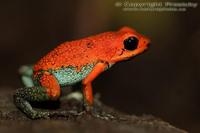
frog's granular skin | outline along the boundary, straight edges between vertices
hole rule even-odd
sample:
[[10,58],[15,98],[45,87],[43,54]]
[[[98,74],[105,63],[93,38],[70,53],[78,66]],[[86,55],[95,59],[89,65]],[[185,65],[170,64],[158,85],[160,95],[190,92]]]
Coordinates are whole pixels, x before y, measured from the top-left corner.
[[64,67],[60,69],[52,70],[51,72],[55,77],[58,81],[61,86],[69,85],[73,85],[79,82],[85,78],[92,70],[95,65],[96,64],[86,64],[88,65],[84,65],[78,73],[76,69],[76,67]]
[[53,69],[54,70],[62,68],[60,67],[65,67],[72,66],[77,68],[77,70],[80,70],[83,65],[95,63],[99,61],[107,61],[109,62],[112,58],[116,56],[120,56],[122,54],[126,54],[126,52],[124,52],[124,43],[123,45],[124,40],[128,38],[129,36],[133,36],[137,37],[140,41],[140,46],[137,48],[146,48],[146,43],[144,40],[149,40],[148,38],[138,33],[133,29],[128,27],[124,27],[119,30],[115,32],[107,32],[92,36],[77,40],[63,43],[50,52],[42,58],[34,65],[33,69],[34,71],[45,70]]
[[107,32],[99,35],[89,37],[84,39],[68,42],[66,42],[60,45],[41,59],[34,67],[34,71],[43,70],[54,69],[58,69],[61,67],[65,67],[69,66],[80,67],[85,65],[88,64],[96,62],[99,59],[109,60],[116,52],[118,47],[114,48],[114,42],[116,39],[116,33],[112,32]]

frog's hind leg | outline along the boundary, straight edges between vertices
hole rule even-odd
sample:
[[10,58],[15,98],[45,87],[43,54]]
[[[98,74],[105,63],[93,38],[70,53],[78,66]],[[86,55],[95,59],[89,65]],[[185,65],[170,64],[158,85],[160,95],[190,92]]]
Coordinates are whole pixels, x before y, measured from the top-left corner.
[[34,110],[29,102],[36,101],[45,101],[49,100],[49,96],[46,93],[46,89],[42,87],[26,87],[28,88],[23,88],[17,89],[17,90],[14,96],[14,102],[17,107],[30,118],[34,119],[39,118],[44,118],[49,116],[48,112],[39,112]]
[[44,118],[49,117],[50,113],[48,112],[43,112],[34,110],[29,102],[39,102],[53,100],[57,100],[60,96],[60,87],[55,77],[52,75],[48,73],[44,73],[42,74],[44,75],[40,76],[39,83],[41,86],[31,87],[27,87],[19,89],[18,88],[14,96],[14,101],[17,107],[29,117],[33,119],[40,118]]
[[25,66],[21,66],[19,69],[19,73],[21,76],[22,83],[23,83],[25,87],[33,87],[34,85],[32,78],[33,72],[33,68],[32,70],[33,66],[31,65],[23,65]]

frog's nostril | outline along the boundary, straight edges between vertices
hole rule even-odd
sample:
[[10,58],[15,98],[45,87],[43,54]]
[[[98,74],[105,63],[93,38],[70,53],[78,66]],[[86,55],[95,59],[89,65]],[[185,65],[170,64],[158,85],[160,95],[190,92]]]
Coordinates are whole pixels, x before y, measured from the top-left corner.
[[148,44],[151,42],[147,40],[144,40],[143,43]]
[[146,47],[150,47],[151,45],[152,44],[148,42],[147,44],[146,42]]

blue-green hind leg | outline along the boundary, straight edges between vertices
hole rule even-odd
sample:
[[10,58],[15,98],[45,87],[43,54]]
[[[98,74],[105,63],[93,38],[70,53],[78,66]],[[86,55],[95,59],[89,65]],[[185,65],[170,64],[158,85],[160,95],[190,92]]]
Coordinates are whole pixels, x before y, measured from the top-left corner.
[[23,83],[25,87],[33,87],[34,85],[34,83],[32,79],[33,72],[33,68],[32,70],[33,66],[31,65],[23,65],[25,66],[21,66],[19,69],[19,73],[21,76],[22,83]]
[[34,110],[29,102],[36,101],[36,102],[47,101],[49,100],[49,96],[46,93],[46,89],[42,87],[30,87],[26,88],[21,88],[16,90],[16,92],[14,96],[14,102],[17,107],[30,118],[32,119],[43,118],[48,118],[50,114],[49,112],[43,112]]

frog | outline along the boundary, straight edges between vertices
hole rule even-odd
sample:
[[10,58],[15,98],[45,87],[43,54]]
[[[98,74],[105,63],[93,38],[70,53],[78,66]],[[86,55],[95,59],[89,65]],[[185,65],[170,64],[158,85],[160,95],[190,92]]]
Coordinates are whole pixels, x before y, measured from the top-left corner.
[[28,117],[32,119],[47,118],[51,113],[47,111],[40,111],[36,110],[32,107],[31,102],[37,102],[54,101],[59,100],[61,96],[62,88],[66,86],[73,86],[74,84],[81,83],[81,87],[84,101],[84,107],[87,112],[91,112],[94,104],[94,98],[93,94],[92,83],[96,77],[113,66],[115,64],[122,61],[128,60],[142,53],[147,49],[150,42],[149,38],[139,33],[134,29],[128,26],[124,26],[115,31],[111,31],[105,32],[87,37],[80,39],[69,41],[64,42],[59,45],[40,59],[34,65],[24,67],[27,69],[21,69],[22,77],[25,87],[20,88],[15,91],[14,96],[14,102],[17,108],[18,108]]

